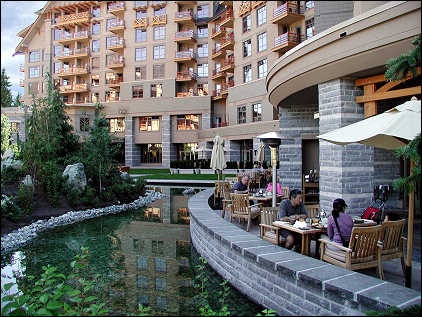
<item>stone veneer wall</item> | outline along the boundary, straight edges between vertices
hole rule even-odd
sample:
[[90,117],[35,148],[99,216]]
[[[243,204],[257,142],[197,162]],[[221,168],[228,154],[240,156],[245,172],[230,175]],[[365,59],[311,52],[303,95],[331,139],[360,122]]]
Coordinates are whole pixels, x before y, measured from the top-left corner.
[[131,167],[140,165],[141,153],[140,146],[135,143],[135,131],[136,127],[135,122],[135,118],[130,117],[126,117],[125,120],[125,165]]
[[213,194],[213,187],[200,192],[190,198],[188,205],[190,213],[190,227],[191,241],[196,250],[204,257],[215,271],[237,289],[251,300],[268,308],[273,309],[280,315],[363,315],[366,310],[384,310],[393,305],[402,308],[421,303],[421,296],[420,292],[372,277],[340,268],[333,265],[283,248],[262,240],[258,237],[230,223],[224,219],[208,206],[208,198]]

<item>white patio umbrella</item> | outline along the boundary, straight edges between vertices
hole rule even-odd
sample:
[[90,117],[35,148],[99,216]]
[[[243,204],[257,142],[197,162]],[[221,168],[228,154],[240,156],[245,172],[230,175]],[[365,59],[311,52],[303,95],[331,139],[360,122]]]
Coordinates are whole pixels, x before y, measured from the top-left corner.
[[216,135],[213,141],[214,143],[212,151],[211,156],[210,168],[218,171],[218,182],[220,176],[219,172],[226,168],[226,163],[224,155],[224,150],[223,146],[224,140],[218,135]]
[[[358,122],[318,136],[319,138],[332,143],[340,145],[345,145],[351,143],[359,143],[380,148],[393,150],[405,145],[410,141],[416,138],[417,135],[421,133],[421,101],[416,99],[416,97],[412,97],[412,99],[381,114],[373,116]],[[409,195],[408,237],[407,242],[406,273],[405,275],[406,281],[406,286],[410,288],[411,276],[411,262],[412,254],[413,232],[414,208],[414,190]],[[411,163],[411,173],[413,172],[414,160]]]
[[261,141],[258,147],[256,160],[260,162],[261,164],[264,161],[265,157],[265,144]]

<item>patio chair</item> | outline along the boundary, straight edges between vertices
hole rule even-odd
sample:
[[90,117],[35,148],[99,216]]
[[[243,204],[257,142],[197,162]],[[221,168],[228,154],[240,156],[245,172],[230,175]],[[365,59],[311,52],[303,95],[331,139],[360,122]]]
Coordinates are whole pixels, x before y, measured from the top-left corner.
[[[385,261],[397,258],[400,258],[403,272],[404,275],[405,273],[404,248],[403,249],[404,241],[408,239],[404,237],[403,238],[402,234],[407,221],[406,219],[403,219],[395,221],[386,221],[382,223],[382,229],[380,239],[378,245],[381,249],[381,260]],[[381,268],[381,273],[383,278],[384,278],[382,265]]]
[[319,214],[319,204],[314,204],[306,205],[306,204],[304,205],[308,213],[308,217],[310,218],[314,218],[318,216]]
[[224,181],[217,181],[215,182],[214,195],[214,204],[215,206],[216,198],[221,198],[223,194],[223,187]]
[[331,263],[349,270],[356,270],[377,267],[377,274],[380,279],[383,279],[381,256],[381,249],[377,244],[381,234],[382,228],[381,224],[376,226],[368,227],[353,227],[348,248],[328,240],[320,239],[321,247],[321,254],[320,259],[329,263]]
[[248,222],[246,231],[249,231],[250,227],[251,219],[254,219],[260,216],[260,212],[262,208],[262,203],[250,205],[249,200],[249,194],[240,194],[230,193],[231,202],[230,211],[230,217],[229,219],[231,223],[233,218],[243,219],[247,219]]
[[286,239],[279,234],[280,228],[272,225],[275,220],[277,219],[277,215],[279,208],[267,207],[263,207],[261,211],[260,235],[261,239],[265,240],[272,243],[276,245],[284,245]]
[[230,194],[232,190],[232,187],[229,182],[224,182],[223,186],[222,187],[222,203],[223,203],[221,216],[222,216],[223,219],[225,217],[225,213],[226,211],[230,211],[231,201]]
[[284,186],[281,187],[284,199],[288,199],[289,198],[290,188],[288,187],[282,187]]

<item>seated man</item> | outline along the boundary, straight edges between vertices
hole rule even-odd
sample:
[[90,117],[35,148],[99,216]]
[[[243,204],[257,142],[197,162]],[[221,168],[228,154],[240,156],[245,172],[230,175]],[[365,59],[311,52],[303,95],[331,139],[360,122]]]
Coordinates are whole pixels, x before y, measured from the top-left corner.
[[238,181],[234,186],[232,191],[233,193],[242,194],[248,193],[248,188],[249,176],[245,175],[244,175],[241,180],[242,181]]
[[[302,191],[295,189],[290,191],[289,198],[284,200],[281,202],[277,217],[281,221],[289,221],[289,217],[296,214],[298,218],[307,218],[307,212],[305,207],[302,201]],[[287,230],[280,230],[280,235],[286,238],[286,242],[285,247],[289,249],[293,247],[295,240],[293,233]]]

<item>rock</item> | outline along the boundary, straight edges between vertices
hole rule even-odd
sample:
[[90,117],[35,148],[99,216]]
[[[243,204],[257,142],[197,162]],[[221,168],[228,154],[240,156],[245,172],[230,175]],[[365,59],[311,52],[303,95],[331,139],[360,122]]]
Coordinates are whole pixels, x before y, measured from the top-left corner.
[[121,170],[120,175],[121,179],[124,180],[129,180],[130,178],[129,174],[126,172],[122,172]]
[[23,181],[22,182],[25,186],[29,186],[33,187],[33,184],[31,175],[26,175]]
[[11,149],[9,149],[5,151],[1,158],[1,170],[3,171],[4,168],[11,167],[15,169],[21,169],[23,166],[23,162],[15,159],[15,154],[13,150]]
[[7,149],[3,155],[2,154],[1,159],[2,161],[10,158],[13,159],[14,159],[15,155],[14,151],[11,149]]
[[63,173],[63,177],[68,176],[67,183],[70,184],[79,189],[84,190],[87,184],[86,176],[84,172],[84,167],[82,163],[77,163],[75,164],[66,166],[66,167]]

